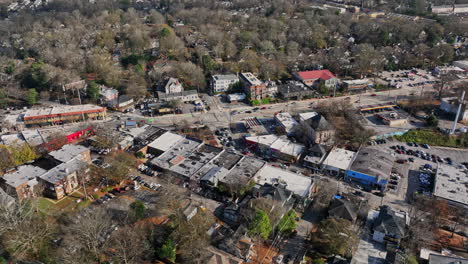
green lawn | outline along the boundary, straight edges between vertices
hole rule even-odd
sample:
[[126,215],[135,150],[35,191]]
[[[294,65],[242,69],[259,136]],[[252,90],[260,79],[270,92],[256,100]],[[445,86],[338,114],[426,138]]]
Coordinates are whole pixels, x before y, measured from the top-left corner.
[[426,129],[422,130],[412,130],[406,133],[401,136],[395,136],[396,139],[405,142],[415,142],[421,144],[425,144],[437,146],[444,146],[448,147],[461,148],[468,147],[468,134],[464,134],[460,136],[452,136],[438,132],[438,131],[430,129]]
[[52,211],[56,209],[55,206],[55,204],[51,202],[51,201],[46,198],[40,197],[41,198],[37,198],[38,205],[37,203],[38,208],[41,212],[45,214],[49,214]]

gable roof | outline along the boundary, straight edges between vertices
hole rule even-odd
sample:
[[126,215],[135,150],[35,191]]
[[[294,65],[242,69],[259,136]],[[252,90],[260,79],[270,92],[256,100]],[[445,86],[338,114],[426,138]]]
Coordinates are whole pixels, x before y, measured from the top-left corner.
[[394,211],[387,206],[382,206],[379,215],[374,224],[374,231],[378,231],[387,235],[393,236],[397,238],[401,238],[405,232],[404,227],[405,229],[405,219],[396,215]]
[[310,124],[313,129],[317,131],[321,131],[333,129],[330,123],[321,115],[317,115],[309,119]]
[[328,212],[330,217],[345,219],[353,222],[357,219],[357,214],[356,210],[353,205],[349,201],[342,198],[338,199],[334,198],[336,199],[333,199],[330,205],[329,210]]
[[297,73],[302,80],[319,79],[326,81],[332,78],[337,78],[328,70],[316,70],[312,71],[305,71],[299,72]]

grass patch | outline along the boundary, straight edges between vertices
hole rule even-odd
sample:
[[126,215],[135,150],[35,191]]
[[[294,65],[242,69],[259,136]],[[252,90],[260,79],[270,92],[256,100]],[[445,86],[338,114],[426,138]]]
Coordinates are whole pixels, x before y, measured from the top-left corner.
[[40,197],[41,198],[37,198],[37,202],[38,210],[45,214],[49,214],[51,211],[55,210],[55,204],[46,198]]
[[415,142],[421,144],[425,144],[437,146],[441,146],[459,148],[468,147],[468,134],[463,134],[458,136],[456,135],[450,135],[444,134],[435,130],[429,129],[422,130],[413,130],[406,133],[400,136],[395,136],[396,139],[405,142]]

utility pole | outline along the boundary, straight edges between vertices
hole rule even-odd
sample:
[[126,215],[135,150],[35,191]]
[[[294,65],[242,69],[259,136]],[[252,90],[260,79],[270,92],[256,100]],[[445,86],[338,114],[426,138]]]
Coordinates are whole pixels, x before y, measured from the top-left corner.
[[450,133],[450,134],[454,134],[456,129],[457,124],[460,114],[464,101],[465,91],[463,91],[461,96],[458,108],[455,119],[453,123],[452,129]]

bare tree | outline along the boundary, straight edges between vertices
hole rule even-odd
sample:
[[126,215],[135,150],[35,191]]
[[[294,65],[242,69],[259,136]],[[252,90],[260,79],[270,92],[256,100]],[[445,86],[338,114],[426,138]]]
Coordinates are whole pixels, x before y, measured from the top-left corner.
[[129,264],[138,263],[142,263],[142,257],[148,254],[143,254],[149,251],[151,247],[147,239],[147,235],[151,233],[148,229],[140,226],[135,226],[133,227],[126,227],[118,230],[112,237],[109,244],[113,255],[119,259],[121,263]]

